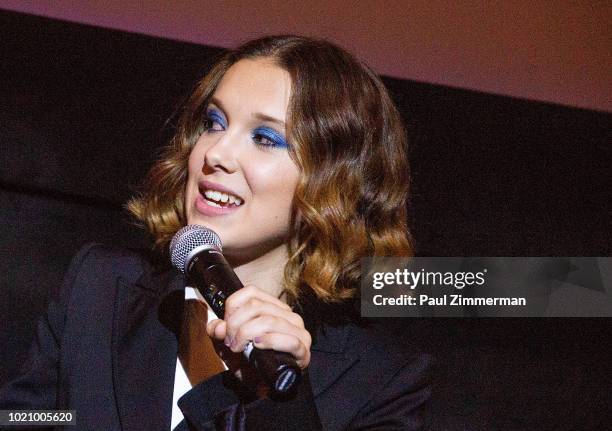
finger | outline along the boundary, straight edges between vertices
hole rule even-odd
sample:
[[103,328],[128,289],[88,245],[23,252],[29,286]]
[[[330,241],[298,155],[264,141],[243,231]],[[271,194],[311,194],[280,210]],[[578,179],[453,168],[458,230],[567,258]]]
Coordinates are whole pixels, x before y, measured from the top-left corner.
[[303,330],[304,326],[303,319],[297,314],[289,310],[279,307],[275,304],[262,301],[256,298],[251,298],[241,307],[237,309],[230,315],[226,317],[227,329],[227,334],[233,338],[241,326],[247,322],[259,317],[267,315],[278,317],[288,321],[291,324]]
[[218,340],[222,340],[226,337],[227,329],[227,325],[225,321],[220,319],[215,319],[207,324],[206,329],[207,334],[212,338]]
[[310,350],[299,338],[287,334],[269,333],[254,338],[253,342],[254,346],[260,349],[271,349],[278,351],[286,352],[292,355],[295,359],[299,367],[303,369],[309,365],[311,355]]
[[252,285],[248,285],[231,294],[225,302],[225,315],[226,317],[231,314],[252,298],[256,298],[264,302],[269,302],[275,304],[279,307],[288,310],[292,309],[284,302],[270,294]]
[[264,315],[251,320],[242,325],[230,340],[230,349],[235,352],[242,351],[247,343],[256,337],[268,333],[279,333],[293,336],[299,339],[310,348],[311,338],[307,330],[297,327],[286,320],[277,316],[268,315]]
[[209,337],[214,338],[214,331],[216,326],[220,323],[221,319],[215,319],[207,323],[206,328],[206,332]]

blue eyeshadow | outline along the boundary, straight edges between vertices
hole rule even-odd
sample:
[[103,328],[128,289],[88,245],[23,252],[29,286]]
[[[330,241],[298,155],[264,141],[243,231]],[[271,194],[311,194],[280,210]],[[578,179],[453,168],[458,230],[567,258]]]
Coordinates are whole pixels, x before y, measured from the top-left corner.
[[219,111],[212,109],[206,112],[206,114],[208,119],[219,124],[226,129],[227,125],[225,118]]
[[[259,127],[254,129],[252,133],[253,137],[260,135],[274,143],[273,147],[288,148],[289,146],[284,137],[274,129],[267,127]],[[265,144],[261,144],[259,145],[266,146]],[[272,146],[271,144],[267,146]]]

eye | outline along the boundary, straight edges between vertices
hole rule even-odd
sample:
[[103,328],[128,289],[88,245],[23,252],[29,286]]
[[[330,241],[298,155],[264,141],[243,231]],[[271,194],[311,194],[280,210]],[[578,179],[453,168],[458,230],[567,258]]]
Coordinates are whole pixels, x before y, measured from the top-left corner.
[[259,127],[252,131],[252,138],[254,143],[258,146],[268,148],[288,148],[289,146],[284,137],[280,133],[273,129],[266,127]]
[[226,129],[227,125],[225,119],[221,113],[215,110],[211,110],[206,113],[206,117],[203,126],[205,131],[210,132],[222,131]]

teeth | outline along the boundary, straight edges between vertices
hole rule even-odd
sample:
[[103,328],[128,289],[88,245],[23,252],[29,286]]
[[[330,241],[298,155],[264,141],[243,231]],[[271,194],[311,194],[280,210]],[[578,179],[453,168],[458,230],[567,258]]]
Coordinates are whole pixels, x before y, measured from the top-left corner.
[[[242,204],[242,200],[238,197],[221,192],[213,190],[206,190],[203,195],[210,201],[225,203],[234,204],[238,206]],[[219,205],[212,205],[215,206],[221,206]]]

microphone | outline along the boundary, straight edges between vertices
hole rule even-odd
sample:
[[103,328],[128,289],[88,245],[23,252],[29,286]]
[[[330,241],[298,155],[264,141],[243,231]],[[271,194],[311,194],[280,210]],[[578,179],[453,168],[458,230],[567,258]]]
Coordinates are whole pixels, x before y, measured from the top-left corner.
[[[219,237],[214,231],[199,225],[187,225],[178,231],[174,236],[170,245],[171,260],[174,267],[187,275],[187,285],[194,287],[200,292],[217,316],[224,317],[226,298],[244,286],[241,282],[222,254],[222,245]],[[301,380],[301,371],[293,356],[285,352],[257,349],[250,341],[243,352],[245,356],[267,384],[277,393],[284,394],[290,391]]]

